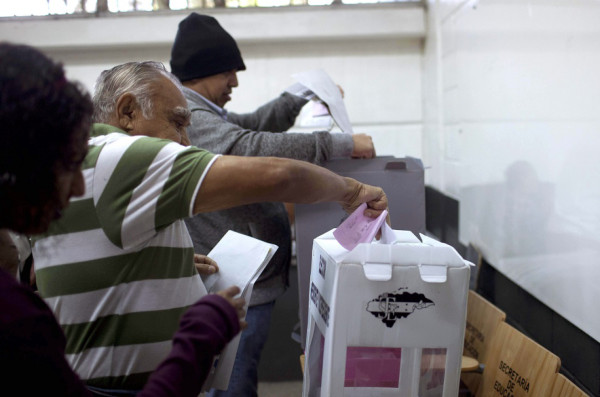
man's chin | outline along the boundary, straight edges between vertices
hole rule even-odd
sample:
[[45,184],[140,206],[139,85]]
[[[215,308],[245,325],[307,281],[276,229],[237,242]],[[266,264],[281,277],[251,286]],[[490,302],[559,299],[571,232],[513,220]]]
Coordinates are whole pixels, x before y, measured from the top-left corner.
[[220,107],[223,108],[224,108],[225,104],[228,103],[231,99],[232,98],[228,95],[224,95],[219,104]]

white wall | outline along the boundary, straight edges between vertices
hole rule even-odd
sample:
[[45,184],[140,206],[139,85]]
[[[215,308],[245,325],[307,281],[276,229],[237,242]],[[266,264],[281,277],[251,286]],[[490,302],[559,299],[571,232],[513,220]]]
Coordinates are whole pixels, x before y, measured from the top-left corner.
[[[600,22],[600,3],[596,0],[428,0],[428,14],[416,6],[389,5],[210,11],[239,42],[248,70],[239,74],[240,84],[229,107],[233,111],[247,111],[273,97],[292,82],[292,73],[318,67],[325,69],[346,91],[345,101],[356,131],[373,133],[378,154],[421,156],[428,167],[425,182],[460,201],[460,240],[477,245],[494,266],[597,340],[600,340],[600,316],[591,316],[600,297],[600,182]],[[171,43],[178,23],[187,13],[121,15],[110,18],[26,19],[0,21],[0,39],[38,46],[65,63],[69,75],[90,87],[101,70],[126,61],[151,59],[168,62]]]
[[[389,5],[329,7],[305,7],[209,11],[238,41],[248,70],[238,74],[240,86],[234,90],[233,100],[226,106],[232,111],[250,111],[277,95],[293,82],[291,74],[315,68],[323,68],[345,90],[345,101],[355,132],[366,132],[373,136],[378,154],[421,157],[421,74],[422,44],[425,33],[425,13],[420,6]],[[149,59],[161,61],[168,66],[171,44],[175,36],[177,24],[188,12],[121,15],[109,18],[32,19],[0,21],[0,39],[21,42],[39,47],[55,58],[64,61],[69,77],[82,81],[89,89],[102,70],[123,62]]]
[[[593,0],[479,0],[429,0],[427,14],[417,6],[388,5],[242,10],[210,10],[238,40],[249,70],[239,74],[240,83],[229,109],[246,112],[276,95],[292,82],[290,74],[316,67],[324,68],[345,90],[347,106],[356,131],[372,132],[379,154],[422,156],[427,167],[426,183],[460,200],[460,240],[465,244],[472,243],[480,247],[487,259],[513,280],[595,338],[600,341],[600,316],[588,316],[586,304],[600,302],[600,288],[589,281],[599,279],[600,223],[600,159],[600,7],[600,2]],[[90,89],[99,71],[125,61],[151,59],[167,62],[177,24],[187,13],[119,15],[111,18],[23,19],[0,20],[0,39],[36,45],[64,62],[70,77],[82,80]]]
[[429,6],[427,42],[425,46],[423,158],[432,168],[427,174],[427,183],[460,201],[460,239],[464,244],[473,243],[481,249],[486,259],[511,279],[600,342],[600,316],[596,315],[596,302],[600,301],[600,199],[600,72],[600,2],[591,0],[555,1],[482,0],[478,1],[430,1]]

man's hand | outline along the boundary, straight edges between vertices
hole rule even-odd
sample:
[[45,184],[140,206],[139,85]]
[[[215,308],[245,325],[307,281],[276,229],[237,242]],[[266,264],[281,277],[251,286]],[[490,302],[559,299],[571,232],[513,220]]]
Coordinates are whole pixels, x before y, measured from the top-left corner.
[[217,292],[217,295],[219,295],[226,299],[236,310],[237,314],[240,319],[240,325],[241,329],[246,329],[247,325],[246,321],[242,320],[241,319],[245,316],[245,312],[244,308],[245,302],[244,298],[236,298],[234,297],[240,293],[240,288],[236,286],[232,286],[224,290]]
[[345,180],[351,187],[350,191],[353,193],[347,195],[344,200],[339,202],[342,207],[347,213],[351,213],[359,206],[363,203],[367,203],[367,208],[364,213],[367,217],[375,218],[380,215],[382,211],[388,209],[388,201],[385,193],[381,188],[364,184],[346,176]]
[[218,272],[218,267],[216,262],[210,258],[204,255],[198,254],[194,254],[194,264],[199,274],[203,276],[207,276]]
[[375,149],[370,135],[360,133],[362,134],[353,134],[352,137],[354,143],[354,147],[351,156],[353,158],[363,158],[365,159],[370,158],[374,158],[376,155]]
[[[348,196],[345,200],[340,202],[340,204],[347,213],[351,213],[360,205],[365,202],[367,203],[367,207],[364,212],[364,215],[373,218],[378,217],[386,208],[388,212],[386,219],[386,223],[391,226],[391,221],[388,206],[388,201],[384,192],[381,188],[363,184],[351,178],[345,178],[347,183],[354,185],[353,189],[354,193]],[[378,240],[381,236],[381,228],[375,236]]]

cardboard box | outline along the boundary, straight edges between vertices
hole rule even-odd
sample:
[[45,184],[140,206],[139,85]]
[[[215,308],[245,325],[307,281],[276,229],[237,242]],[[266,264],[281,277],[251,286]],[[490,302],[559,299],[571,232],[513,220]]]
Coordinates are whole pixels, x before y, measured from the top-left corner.
[[[390,156],[381,156],[373,159],[339,159],[328,161],[324,166],[339,175],[351,177],[365,183],[383,188],[388,197],[391,223],[397,229],[409,230],[418,233],[425,233],[425,201],[424,168],[420,159],[408,157],[404,158],[398,158]],[[298,267],[298,287],[300,314],[300,340],[303,349],[306,338],[310,285],[310,267],[312,255],[313,240],[318,236],[339,225],[343,219],[348,216],[337,203],[295,205],[295,230],[296,252]]]
[[422,243],[413,233],[406,231],[395,231],[397,241],[393,244],[363,243],[348,252],[333,238],[333,230],[314,239],[310,285],[310,297],[303,393],[303,397],[357,396],[454,397],[458,395],[465,322],[470,266],[452,247],[421,235]]

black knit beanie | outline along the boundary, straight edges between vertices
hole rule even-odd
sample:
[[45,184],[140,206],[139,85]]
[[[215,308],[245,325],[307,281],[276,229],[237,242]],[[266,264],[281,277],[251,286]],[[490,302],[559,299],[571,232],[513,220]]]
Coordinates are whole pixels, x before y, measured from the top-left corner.
[[231,70],[245,70],[246,68],[235,40],[221,26],[216,19],[210,16],[193,13],[180,22],[174,43],[171,52],[170,64],[172,73],[182,82],[194,79],[213,75]]

